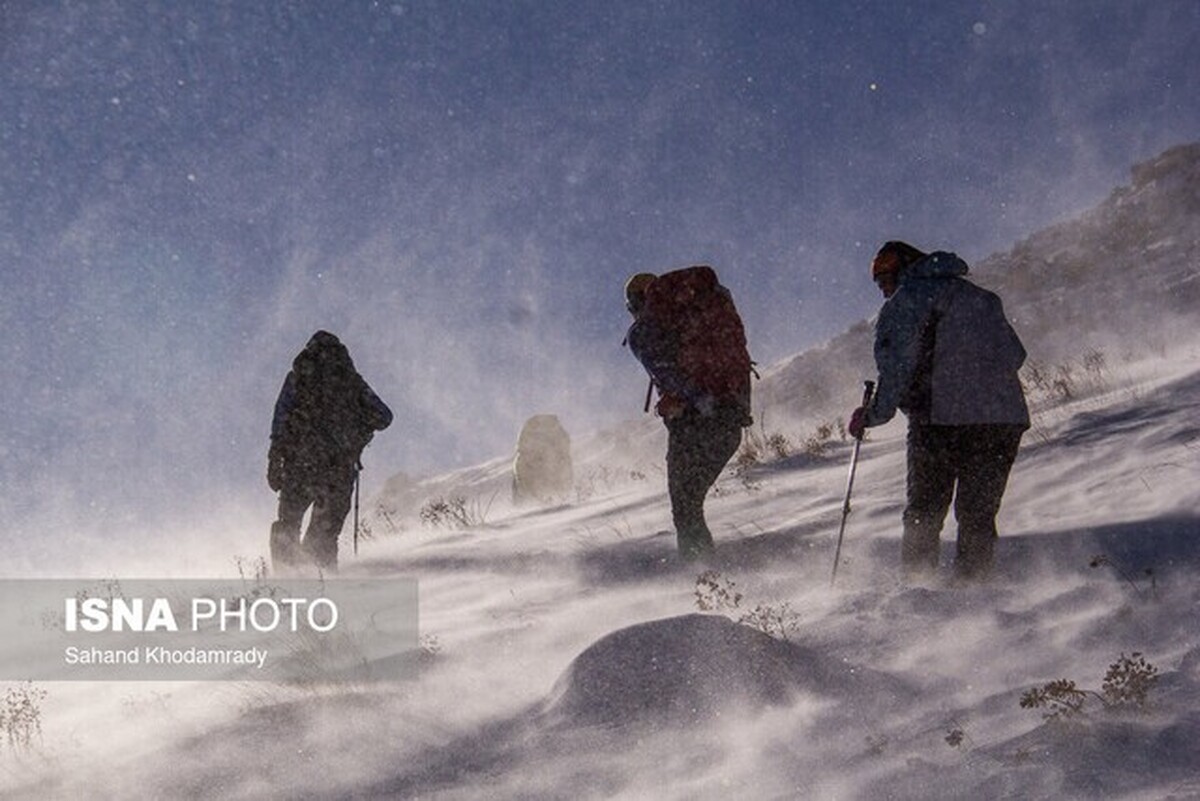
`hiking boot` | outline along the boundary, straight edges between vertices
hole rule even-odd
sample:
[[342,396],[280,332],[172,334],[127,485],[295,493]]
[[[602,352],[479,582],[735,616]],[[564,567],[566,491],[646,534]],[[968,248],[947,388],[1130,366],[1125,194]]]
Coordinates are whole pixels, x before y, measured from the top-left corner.
[[322,574],[332,575],[337,573],[338,567],[338,545],[336,539],[318,539],[310,535],[306,536],[301,547],[307,557],[308,562],[315,565]]
[[279,521],[272,523],[269,541],[272,565],[276,571],[285,571],[304,560],[299,547],[299,532],[291,529]]
[[677,532],[677,545],[680,556],[687,561],[693,561],[714,553],[715,547],[710,531],[705,531]]
[[936,586],[938,581],[938,571],[936,565],[931,566],[926,562],[906,563],[902,565],[902,580],[904,585],[910,587],[932,588]]

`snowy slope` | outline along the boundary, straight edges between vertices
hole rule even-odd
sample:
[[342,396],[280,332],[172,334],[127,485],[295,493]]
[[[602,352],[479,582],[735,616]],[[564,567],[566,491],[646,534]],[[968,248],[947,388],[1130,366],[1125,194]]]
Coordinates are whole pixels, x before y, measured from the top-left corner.
[[[902,425],[885,426],[866,443],[837,587],[828,583],[849,447],[839,442],[822,458],[798,455],[723,477],[709,510],[720,552],[710,565],[680,564],[674,557],[660,475],[599,489],[588,499],[549,509],[504,512],[468,529],[421,528],[369,542],[349,574],[418,576],[426,654],[419,678],[384,689],[119,685],[55,687],[46,704],[43,752],[4,774],[16,797],[161,797],[728,798],[1192,797],[1200,791],[1200,635],[1195,622],[1200,603],[1200,522],[1195,477],[1200,467],[1200,351],[1194,343],[1172,358],[1133,365],[1085,398],[1039,410],[1040,429],[1020,456],[1001,520],[1000,578],[987,587],[905,587],[897,577],[897,521],[902,485]],[[1108,711],[1093,697],[1077,720],[1048,723],[1018,701],[1031,688],[1062,677],[1097,691],[1109,665],[1136,651],[1160,671],[1146,708]],[[472,479],[485,489],[494,478],[483,468]]]
[[[1098,337],[1075,355],[1026,338],[1044,368],[1029,379],[1034,416],[1000,516],[999,577],[987,586],[905,586],[898,577],[898,532],[904,480],[903,423],[874,430],[864,445],[837,586],[829,575],[851,445],[837,436],[805,450],[812,422],[845,412],[857,399],[870,330],[864,326],[774,369],[762,383],[761,433],[786,430],[794,452],[725,473],[707,504],[719,551],[707,565],[679,563],[669,529],[660,425],[650,419],[576,439],[576,493],[557,507],[513,508],[508,458],[422,481],[398,477],[370,504],[372,537],[345,564],[346,575],[410,575],[420,580],[423,647],[420,675],[410,681],[377,687],[240,684],[60,684],[48,686],[36,750],[0,749],[0,796],[7,798],[779,798],[1194,798],[1200,795],[1200,488],[1200,339],[1173,335],[1157,317],[1135,333],[1105,327],[1102,307],[1087,318]],[[1159,672],[1145,702],[1108,707],[1093,693],[1073,719],[1048,721],[1020,703],[1026,692],[1061,678],[1099,694],[1109,666],[1137,653]],[[464,497],[468,525],[422,523],[419,511],[430,499]],[[815,375],[839,376],[821,400],[806,399],[801,386]],[[1195,231],[1195,213],[1180,216],[1169,247],[1181,247]],[[1171,170],[1142,172],[1141,204],[1149,199]],[[1021,313],[1042,302],[1009,286],[1005,301]],[[785,428],[784,409],[807,406],[815,411]]]

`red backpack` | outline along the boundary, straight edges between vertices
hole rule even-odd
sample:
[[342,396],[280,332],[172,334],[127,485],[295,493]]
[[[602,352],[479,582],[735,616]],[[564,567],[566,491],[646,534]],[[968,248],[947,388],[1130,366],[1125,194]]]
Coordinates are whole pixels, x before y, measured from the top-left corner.
[[718,401],[737,405],[750,417],[750,379],[752,364],[747,348],[744,326],[728,290],[719,283],[716,273],[711,267],[700,265],[667,272],[657,277],[646,289],[644,315],[656,325],[673,332],[678,338],[677,368],[693,383]]

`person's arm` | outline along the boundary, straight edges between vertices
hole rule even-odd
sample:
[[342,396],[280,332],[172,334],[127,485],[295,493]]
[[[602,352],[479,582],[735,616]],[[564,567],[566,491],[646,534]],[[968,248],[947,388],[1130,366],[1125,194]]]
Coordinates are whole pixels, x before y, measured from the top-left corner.
[[286,377],[276,401],[272,422],[268,458],[268,485],[272,491],[277,491],[282,487],[286,456],[283,440],[287,420],[295,403],[295,379],[293,373],[289,372]]
[[695,386],[677,367],[677,343],[673,337],[644,321],[639,321],[631,327],[628,337],[628,343],[631,350],[653,380],[662,395],[670,395],[693,404],[700,400],[700,392]]
[[295,403],[296,390],[294,373],[289,371],[281,388],[274,408],[271,431],[271,437],[273,441],[282,436],[289,416]]
[[366,421],[372,430],[380,431],[389,427],[393,420],[393,414],[389,407],[381,400],[368,384],[364,380],[363,385],[362,403],[367,415]]
[[653,388],[658,388],[659,399],[655,406],[656,413],[665,419],[675,416],[684,407],[684,401],[677,395],[671,394],[663,383],[675,384],[674,374],[670,367],[673,362],[671,347],[660,330],[643,319],[638,319],[631,324],[624,341],[651,379],[645,399],[645,410],[649,412]]
[[864,415],[864,425],[870,427],[885,424],[893,418],[899,405],[911,386],[919,359],[920,337],[919,332],[921,324],[918,305],[910,302],[901,290],[884,304],[877,321],[874,353],[878,375],[877,386],[873,402]]

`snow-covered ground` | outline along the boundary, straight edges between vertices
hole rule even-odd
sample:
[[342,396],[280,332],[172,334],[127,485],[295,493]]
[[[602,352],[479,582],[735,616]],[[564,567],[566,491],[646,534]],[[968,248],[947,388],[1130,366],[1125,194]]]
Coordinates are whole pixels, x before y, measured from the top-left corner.
[[[551,509],[515,509],[506,503],[503,460],[429,484],[470,498],[483,523],[456,529],[419,526],[411,509],[403,533],[374,537],[343,564],[345,574],[418,578],[423,650],[418,676],[385,686],[304,688],[262,684],[48,684],[41,708],[42,740],[31,749],[0,748],[0,788],[11,798],[250,797],[549,798],[1194,798],[1200,796],[1200,483],[1200,350],[1191,345],[1150,361],[1114,364],[1079,377],[1070,401],[1046,392],[1018,460],[1000,518],[999,575],[985,586],[905,586],[898,574],[898,531],[904,478],[902,421],[874,431],[864,444],[837,582],[829,580],[851,445],[837,440],[821,456],[799,453],[724,475],[706,507],[720,550],[708,565],[676,560],[659,453],[644,465],[603,467],[613,444],[599,437],[577,443],[579,496]],[[1136,654],[1159,671],[1144,703],[1106,705],[1100,697],[1108,667]],[[1051,721],[1019,702],[1028,691],[1060,678],[1088,692],[1081,715]]]

